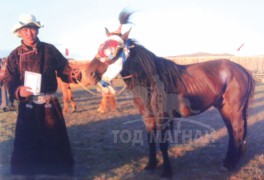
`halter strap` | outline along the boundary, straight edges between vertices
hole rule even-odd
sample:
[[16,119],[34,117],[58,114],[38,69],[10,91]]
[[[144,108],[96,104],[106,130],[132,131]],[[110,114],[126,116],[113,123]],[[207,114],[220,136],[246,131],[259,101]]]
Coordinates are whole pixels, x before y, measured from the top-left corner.
[[[117,57],[116,55],[113,59],[112,57],[113,61],[115,58],[115,60],[119,58],[122,58],[122,63],[123,65],[126,61],[129,55],[129,50],[131,46],[132,41],[129,39],[124,42],[124,47],[122,49],[118,50],[122,52],[118,52],[117,55]],[[105,87],[109,86],[110,85],[109,82],[107,82],[102,79],[99,81],[102,86]]]

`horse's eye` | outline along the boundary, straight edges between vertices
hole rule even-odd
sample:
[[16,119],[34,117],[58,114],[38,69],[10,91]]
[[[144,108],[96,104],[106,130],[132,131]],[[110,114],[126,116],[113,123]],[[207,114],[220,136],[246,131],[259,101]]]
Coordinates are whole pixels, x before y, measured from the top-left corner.
[[121,42],[119,42],[118,45],[119,48],[123,48],[124,46],[125,45]]

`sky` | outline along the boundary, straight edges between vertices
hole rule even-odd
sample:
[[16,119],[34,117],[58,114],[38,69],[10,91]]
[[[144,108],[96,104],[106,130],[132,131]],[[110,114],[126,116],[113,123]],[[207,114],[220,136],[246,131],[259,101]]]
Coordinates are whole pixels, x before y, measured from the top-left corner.
[[[1,9],[0,14],[1,21],[0,30],[0,57],[6,57],[15,48],[20,45],[21,39],[12,34],[11,29],[18,21],[19,16],[23,14],[33,14],[45,26],[39,30],[39,39],[44,42],[50,43],[54,45],[65,55],[65,48],[69,49],[69,57],[78,60],[89,60],[94,57],[99,46],[105,39],[105,26],[111,31],[116,30],[119,24],[118,19],[118,15],[123,8],[128,8],[134,12],[131,20],[133,24],[124,26],[122,30],[123,33],[132,27],[130,38],[136,39],[139,43],[154,53],[159,56],[174,56],[199,52],[216,53],[230,53],[235,55],[246,56],[264,55],[264,0],[95,0],[1,0],[0,5]],[[243,44],[239,52],[237,49]]]

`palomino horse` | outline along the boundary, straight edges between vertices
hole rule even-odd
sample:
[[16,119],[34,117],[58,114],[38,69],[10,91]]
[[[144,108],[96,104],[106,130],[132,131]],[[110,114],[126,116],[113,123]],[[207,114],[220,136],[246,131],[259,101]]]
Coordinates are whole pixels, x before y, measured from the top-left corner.
[[69,112],[69,105],[68,103],[72,104],[71,105],[71,112],[75,112],[76,108],[76,103],[74,101],[72,92],[71,88],[70,83],[63,82],[59,77],[57,77],[58,87],[61,89],[63,97],[63,112],[65,113]]
[[[77,107],[73,97],[73,95],[70,83],[63,82],[59,77],[57,77],[58,87],[61,89],[63,97],[63,112],[65,113],[69,112],[69,103],[71,104],[71,110],[70,112],[75,112]],[[106,94],[102,93],[102,99],[98,108],[97,111],[101,113],[105,113],[109,111],[109,110],[113,111],[116,110],[116,105],[115,96],[109,92],[110,93]],[[88,62],[81,62],[69,61],[69,65],[73,68],[77,68],[81,70],[83,70],[83,66],[84,67],[90,63]]]
[[[63,112],[65,113],[69,112],[69,103],[71,104],[71,110],[70,112],[75,112],[77,107],[75,102],[74,101],[73,95],[70,83],[63,82],[59,77],[57,77],[58,87],[61,89],[63,97]],[[75,68],[81,69],[82,65],[79,63],[79,64],[73,61],[69,61],[69,65],[74,69]],[[89,64],[89,62],[84,63],[87,64]]]
[[106,93],[102,93],[102,99],[98,109],[96,110],[101,113],[105,113],[109,111],[115,111],[116,109],[116,104],[115,95],[110,93],[110,92]]
[[[121,73],[122,77],[133,76],[124,80],[127,86],[135,96],[134,102],[143,116],[148,135],[149,153],[149,161],[146,167],[147,171],[155,169],[157,164],[156,153],[156,143],[158,143],[164,160],[162,177],[168,177],[172,176],[172,171],[168,155],[168,140],[164,139],[165,134],[170,131],[173,122],[169,110],[173,111],[173,117],[186,117],[203,112],[212,106],[218,109],[227,128],[229,136],[229,141],[227,153],[223,165],[224,167],[230,170],[234,169],[244,151],[246,134],[247,134],[247,112],[251,98],[253,97],[255,84],[253,79],[249,72],[241,66],[228,60],[214,60],[206,62],[188,65],[179,65],[169,60],[157,56],[133,40],[128,38],[129,31],[121,35],[121,30],[111,33],[107,32],[108,39],[101,45],[96,56],[86,68],[84,75],[84,83],[97,83],[101,76],[106,70],[108,66],[100,59],[102,58],[109,63],[123,57],[123,65]],[[129,23],[129,18],[132,13],[124,10],[119,15],[120,25]],[[151,139],[151,134],[159,132],[161,136],[160,141],[156,142]],[[142,87],[147,90],[147,95],[143,95],[134,88],[141,89],[136,87]],[[176,103],[167,104],[168,98],[167,94],[174,94],[173,99],[169,96],[170,101],[174,100]],[[123,55],[123,51],[129,51],[128,57]],[[166,108],[172,104],[175,108]],[[108,45],[111,45],[110,50]],[[111,57],[110,61],[108,57]]]

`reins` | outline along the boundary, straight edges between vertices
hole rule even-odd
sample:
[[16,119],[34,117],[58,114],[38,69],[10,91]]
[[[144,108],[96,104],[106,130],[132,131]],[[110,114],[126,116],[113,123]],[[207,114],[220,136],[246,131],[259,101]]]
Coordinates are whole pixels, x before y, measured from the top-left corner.
[[[91,94],[97,96],[102,97],[102,94],[96,93],[84,86],[80,81],[76,80],[76,81],[78,84],[79,85],[85,90]],[[130,75],[123,77],[116,77],[116,79],[124,79],[122,80],[128,79],[133,77],[132,73],[131,75]],[[127,88],[126,84],[125,84],[120,91],[117,91],[119,92],[114,95],[117,96],[121,94],[126,88],[126,86]],[[106,97],[109,97],[113,95],[111,95],[106,95]]]

